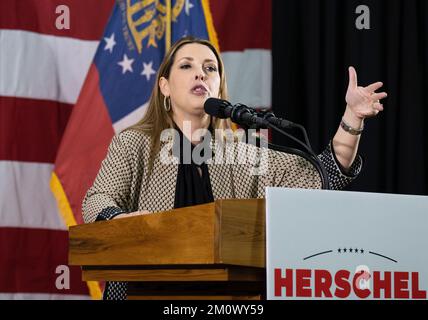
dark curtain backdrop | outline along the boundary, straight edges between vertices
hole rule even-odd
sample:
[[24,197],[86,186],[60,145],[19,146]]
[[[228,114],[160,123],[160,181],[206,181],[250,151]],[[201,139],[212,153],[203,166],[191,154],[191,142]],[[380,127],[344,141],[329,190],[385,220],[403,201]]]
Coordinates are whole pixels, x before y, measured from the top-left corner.
[[[376,81],[384,81],[384,89],[390,95],[384,101],[384,111],[376,117],[365,121],[365,128],[360,145],[360,153],[365,159],[363,174],[347,189],[375,192],[418,194],[428,194],[428,11],[428,0],[379,0],[375,1],[331,0],[273,0],[273,110],[276,115],[302,124],[306,127],[314,150],[319,153],[334,135],[345,108],[345,95],[348,83],[348,66],[353,65],[357,70],[359,85],[365,86]],[[370,30],[358,30],[355,25],[357,5],[368,5],[370,12]],[[273,132],[273,143],[288,144],[286,140]]]

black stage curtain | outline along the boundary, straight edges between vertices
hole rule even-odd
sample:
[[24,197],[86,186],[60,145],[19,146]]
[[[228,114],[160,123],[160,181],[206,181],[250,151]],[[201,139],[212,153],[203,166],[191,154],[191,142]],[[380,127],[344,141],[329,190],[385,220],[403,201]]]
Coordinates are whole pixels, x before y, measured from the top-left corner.
[[[384,110],[376,118],[367,119],[359,150],[365,159],[365,166],[361,176],[347,189],[375,192],[418,194],[428,194],[428,12],[428,0],[380,0],[376,1],[330,0],[273,0],[273,34],[272,38],[273,70],[273,110],[276,115],[304,125],[307,130],[314,150],[319,153],[334,135],[345,108],[345,95],[348,83],[348,65],[354,66],[357,71],[359,85],[365,86],[376,81],[382,81],[389,96],[383,100]],[[355,23],[358,15],[355,11],[358,5],[366,5],[370,10],[370,30],[357,30]],[[273,132],[273,143],[288,145],[288,140]]]

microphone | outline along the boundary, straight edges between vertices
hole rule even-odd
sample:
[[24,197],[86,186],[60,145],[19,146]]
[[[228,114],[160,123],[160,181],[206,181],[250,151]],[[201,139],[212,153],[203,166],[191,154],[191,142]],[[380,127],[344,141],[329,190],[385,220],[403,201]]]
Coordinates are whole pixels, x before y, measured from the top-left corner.
[[213,98],[209,98],[205,101],[204,105],[204,109],[207,114],[223,119],[229,118],[231,114],[232,106],[230,102],[225,100]]
[[[269,111],[260,111],[262,112],[257,112],[257,116],[262,118],[266,120],[268,123],[280,128],[286,129],[298,126],[298,125],[288,120],[276,117],[273,112]],[[269,125],[266,126],[269,127]]]
[[[278,118],[271,112],[258,112],[242,104],[233,105],[228,101],[215,98],[208,98],[204,104],[204,109],[206,113],[212,116],[223,119],[229,118],[234,122],[241,125],[249,127],[255,124],[261,128],[271,128],[301,145],[307,153],[300,154],[314,165],[320,174],[323,187],[329,189],[329,183],[326,171],[319,159],[312,149],[305,129],[303,126],[284,119]],[[299,128],[303,132],[306,144],[288,133],[280,129],[292,128],[291,127]],[[281,151],[284,151],[284,147],[274,146]],[[275,145],[269,143],[270,147]]]
[[276,117],[272,112],[258,112],[253,109],[241,104],[232,105],[229,101],[215,98],[208,98],[204,104],[204,109],[207,114],[223,119],[230,118],[234,122],[241,125],[251,126],[255,124],[263,128],[269,128],[270,124],[282,128],[289,128],[297,126],[293,122]]
[[238,124],[246,126],[250,126],[255,124],[261,126],[266,126],[266,120],[262,118],[258,117],[257,113],[252,109],[242,104],[233,105],[229,102],[225,100],[214,98],[208,98],[204,104],[204,109],[207,114],[223,119],[230,118],[234,122]]

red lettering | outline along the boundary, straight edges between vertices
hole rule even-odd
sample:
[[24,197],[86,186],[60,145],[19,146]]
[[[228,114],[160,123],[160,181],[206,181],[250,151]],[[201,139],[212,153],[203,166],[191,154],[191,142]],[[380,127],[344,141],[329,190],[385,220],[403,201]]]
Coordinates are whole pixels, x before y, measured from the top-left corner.
[[408,299],[409,297],[408,284],[409,276],[408,272],[395,272],[394,275],[394,292],[395,298],[404,299]]
[[[362,270],[358,272],[351,279],[351,272],[347,270],[338,270],[334,276],[334,283],[335,287],[334,296],[341,299],[348,298],[353,290],[356,296],[361,299],[365,299],[369,297],[371,293],[370,288],[362,288],[360,282],[363,278],[366,282],[373,276],[373,299],[391,299],[392,295],[392,284],[394,287],[394,298],[399,299],[410,299],[410,292],[409,281],[411,281],[411,299],[427,299],[427,291],[419,288],[419,272],[397,272],[385,271],[387,272],[374,271],[372,276],[366,271]],[[314,297],[321,298],[332,298],[333,275],[328,270],[292,269],[286,269],[274,268],[274,293],[276,297],[286,296],[287,297],[293,297],[295,288],[295,297],[313,297],[311,283],[313,278]],[[293,280],[295,271],[295,285]],[[283,277],[283,269],[286,273]]]
[[353,289],[357,297],[363,299],[367,298],[370,294],[370,290],[366,288],[367,289],[360,289],[359,283],[358,282],[360,278],[360,277],[367,278],[366,271],[362,270],[359,272],[358,272],[354,275],[353,282]]
[[281,274],[281,269],[275,267],[274,274],[275,296],[277,297],[281,297],[282,295],[282,288],[284,287],[286,292],[286,296],[289,297],[293,296],[293,270],[291,269],[287,269],[285,270],[286,274],[285,279]]
[[338,298],[346,298],[350,295],[351,289],[351,288],[350,284],[348,280],[350,276],[350,272],[346,270],[339,270],[335,275],[335,281],[336,287],[334,295]]
[[332,283],[332,278],[330,272],[326,270],[315,270],[315,297],[332,297],[331,291],[330,290]]
[[412,277],[412,298],[415,299],[425,299],[427,298],[426,291],[424,290],[419,290],[419,273],[415,272],[413,272],[411,273]]
[[303,270],[298,269],[297,271],[296,269],[296,296],[299,297],[311,297],[312,294],[310,286],[311,270],[307,269],[301,269]]
[[381,274],[378,270],[373,273],[373,297],[377,299],[380,298],[380,294],[381,290],[384,290],[384,298],[386,299],[390,299],[391,297],[391,290],[392,292],[391,283],[391,272],[385,272],[384,275],[384,280],[381,279]]

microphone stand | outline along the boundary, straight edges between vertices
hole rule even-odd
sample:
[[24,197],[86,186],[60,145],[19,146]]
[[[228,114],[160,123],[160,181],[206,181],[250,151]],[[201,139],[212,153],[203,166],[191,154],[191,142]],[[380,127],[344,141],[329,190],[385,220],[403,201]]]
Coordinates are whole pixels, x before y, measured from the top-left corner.
[[294,148],[282,146],[270,143],[268,143],[268,147],[274,150],[278,151],[297,155],[305,159],[313,165],[317,170],[320,175],[322,184],[322,189],[330,189],[330,185],[327,173],[323,165],[317,155],[313,151],[310,144],[305,128],[301,125],[292,123],[287,121],[286,128],[296,127],[300,129],[303,133],[305,140],[306,144],[292,135],[286,132],[280,128],[269,121],[269,117],[270,118],[274,117],[273,113],[269,112],[264,114],[262,118],[258,117],[259,116],[247,107],[244,109],[252,114],[251,119],[247,119],[252,122],[250,126],[255,124],[257,130],[264,127],[270,128],[280,133],[303,147],[305,151]]
[[[305,151],[292,148],[289,148],[268,143],[268,146],[277,151],[295,154],[309,161],[317,170],[320,175],[323,189],[330,189],[328,176],[324,167],[317,155],[312,150],[305,128],[302,126],[280,118],[276,118],[272,112],[266,112],[263,114],[256,113],[254,109],[242,104],[237,104],[233,106],[228,101],[214,98],[209,98],[205,103],[204,108],[207,113],[222,118],[229,118],[234,122],[242,126],[247,130],[252,126],[256,126],[256,130],[262,128],[270,128],[280,133],[302,146]],[[294,127],[299,128],[303,133],[306,143],[303,142],[292,135],[291,135],[281,129],[291,128]],[[213,104],[211,100],[214,100]],[[207,104],[210,100],[211,102]]]
[[[282,130],[271,124],[267,126],[304,146],[304,148],[309,152],[305,152],[301,150],[294,148],[282,146],[270,143],[267,145],[274,150],[282,152],[294,154],[299,156],[305,159],[313,165],[317,170],[321,177],[322,189],[330,189],[330,185],[327,173],[324,166],[321,162],[316,154],[312,150],[312,149],[296,138]],[[306,130],[301,126],[304,131],[306,135]]]

